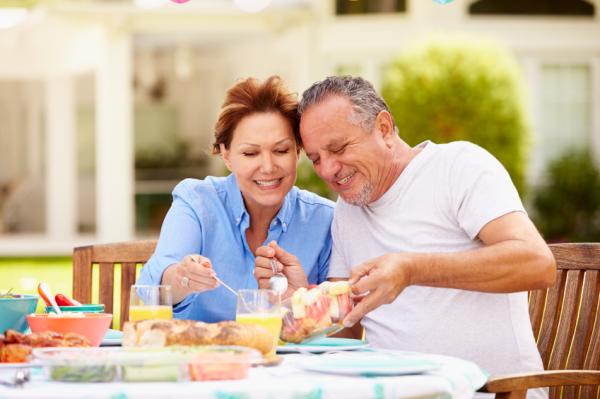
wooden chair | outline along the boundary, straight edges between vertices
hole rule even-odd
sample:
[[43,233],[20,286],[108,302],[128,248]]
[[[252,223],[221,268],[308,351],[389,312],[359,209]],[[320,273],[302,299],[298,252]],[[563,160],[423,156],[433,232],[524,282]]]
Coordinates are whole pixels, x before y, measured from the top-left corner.
[[569,398],[596,399],[600,398],[600,261],[600,243],[571,243],[549,245],[556,259],[558,272],[555,285],[546,290],[538,290],[530,292],[529,301],[529,309],[534,333],[546,372],[512,375],[492,376],[480,391],[496,393],[496,398],[524,399],[528,388],[550,387],[550,398],[561,398]]
[[[115,264],[121,264],[121,270],[120,314],[121,327],[124,321],[128,320],[130,288],[136,281],[136,265],[145,263],[153,253],[156,246],[156,240],[147,240],[87,246],[74,248],[73,255],[73,297],[83,303],[91,303],[92,297],[92,271],[94,263],[99,265],[99,302],[104,304],[106,313],[113,313],[114,276]],[[113,320],[113,329],[120,326],[115,326]]]

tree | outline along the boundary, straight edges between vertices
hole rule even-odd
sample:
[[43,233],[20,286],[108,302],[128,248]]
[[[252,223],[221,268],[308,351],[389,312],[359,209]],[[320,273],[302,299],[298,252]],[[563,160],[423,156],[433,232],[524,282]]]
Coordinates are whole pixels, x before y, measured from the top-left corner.
[[519,192],[524,195],[525,174],[530,133],[523,104],[522,85],[518,67],[513,57],[499,45],[491,42],[460,38],[438,39],[408,50],[400,55],[386,68],[383,81],[382,93],[398,126],[400,137],[412,146],[428,139],[438,143],[465,140],[478,144],[496,156],[509,172]]
[[546,183],[535,192],[533,201],[534,211],[534,221],[546,239],[550,241],[600,241],[600,173],[596,167],[589,151],[585,149],[571,150],[554,160],[548,165],[546,175]]

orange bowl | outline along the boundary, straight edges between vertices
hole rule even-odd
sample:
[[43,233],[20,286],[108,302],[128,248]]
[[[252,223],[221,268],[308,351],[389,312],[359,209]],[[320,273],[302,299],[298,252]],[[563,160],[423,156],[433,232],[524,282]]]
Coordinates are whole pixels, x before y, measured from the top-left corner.
[[26,317],[32,332],[41,332],[50,331],[62,333],[70,332],[79,334],[87,338],[92,346],[99,346],[109,327],[112,321],[112,314],[104,313],[83,313],[79,316],[74,316],[67,313],[63,313],[64,316],[58,317],[56,316],[52,317],[47,314],[31,314]]

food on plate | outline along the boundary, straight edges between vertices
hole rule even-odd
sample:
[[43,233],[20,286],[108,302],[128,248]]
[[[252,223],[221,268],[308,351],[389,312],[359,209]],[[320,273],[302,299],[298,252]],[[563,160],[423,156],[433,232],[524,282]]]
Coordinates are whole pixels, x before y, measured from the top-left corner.
[[345,281],[337,282],[324,282],[317,286],[310,288],[299,288],[284,303],[283,325],[281,335],[281,339],[288,342],[298,343],[312,335],[331,328],[335,324],[339,324],[350,311],[353,305],[350,296],[350,285]]
[[0,346],[0,363],[26,363],[31,353],[31,346],[20,344],[9,344]]
[[116,367],[113,365],[90,365],[86,366],[82,365],[64,365],[62,366],[52,366],[50,372],[50,378],[55,381],[70,382],[112,382],[116,377]]
[[231,321],[225,321],[217,323],[207,323],[190,320],[141,320],[143,321],[129,322],[125,323],[123,330],[123,347],[160,347],[176,345],[235,345],[253,348],[264,354],[269,353],[274,345],[272,337],[268,330],[258,325],[244,325]]
[[208,353],[198,353],[191,359],[188,365],[188,369],[191,380],[197,381],[214,380],[227,380],[242,379],[247,377],[250,364],[249,355],[242,353],[225,352],[221,353]]
[[37,348],[33,350],[33,356],[44,368],[47,375],[51,380],[65,382],[108,382],[115,381],[118,377],[118,368],[115,361],[115,355],[117,352],[113,350],[98,350],[101,348],[71,348]]
[[166,348],[139,348],[133,347],[127,348],[123,348],[121,353],[117,353],[115,357],[116,362],[121,365],[121,381],[128,382],[150,382],[163,381],[172,382],[186,379],[186,371],[187,363],[197,347],[180,347],[173,346]]
[[19,333],[13,330],[7,330],[5,334],[0,336],[0,362],[15,363],[22,363],[27,362],[33,348],[42,347],[86,347],[90,346],[89,340],[83,336],[73,333],[62,333],[48,332],[25,334]]
[[319,287],[323,293],[330,297],[331,300],[330,305],[330,314],[331,318],[334,323],[341,322],[344,318],[353,308],[353,303],[350,297],[350,293],[351,291],[350,286],[347,281],[341,281],[333,282],[327,281],[320,284]]
[[122,367],[122,375],[121,380],[125,382],[155,382],[159,381],[164,382],[174,382],[180,380],[180,367],[175,364],[169,364],[159,365],[161,364],[149,365],[142,364],[140,365],[127,365]]

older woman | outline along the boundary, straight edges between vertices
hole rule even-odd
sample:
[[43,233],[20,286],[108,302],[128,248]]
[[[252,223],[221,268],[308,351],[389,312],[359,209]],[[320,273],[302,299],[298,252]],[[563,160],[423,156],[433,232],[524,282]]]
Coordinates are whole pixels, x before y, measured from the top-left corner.
[[289,293],[295,289],[294,283],[301,285],[321,282],[326,279],[331,248],[330,226],[333,214],[333,202],[295,187],[296,171],[301,146],[296,97],[285,88],[278,77],[272,76],[262,83],[252,78],[241,81],[229,89],[216,124],[213,154],[220,154],[231,174],[226,177],[208,177],[202,180],[187,179],[178,184],[173,191],[173,203],[163,223],[156,251],[142,269],[138,284],[167,284],[172,286],[174,301],[174,317],[212,322],[235,319],[236,298],[216,281],[216,276],[235,289],[264,287],[267,276],[263,267],[255,269],[255,252],[258,247],[269,244],[274,250],[274,257],[283,252],[297,254],[297,262],[280,262],[288,265],[281,270],[290,280]]

